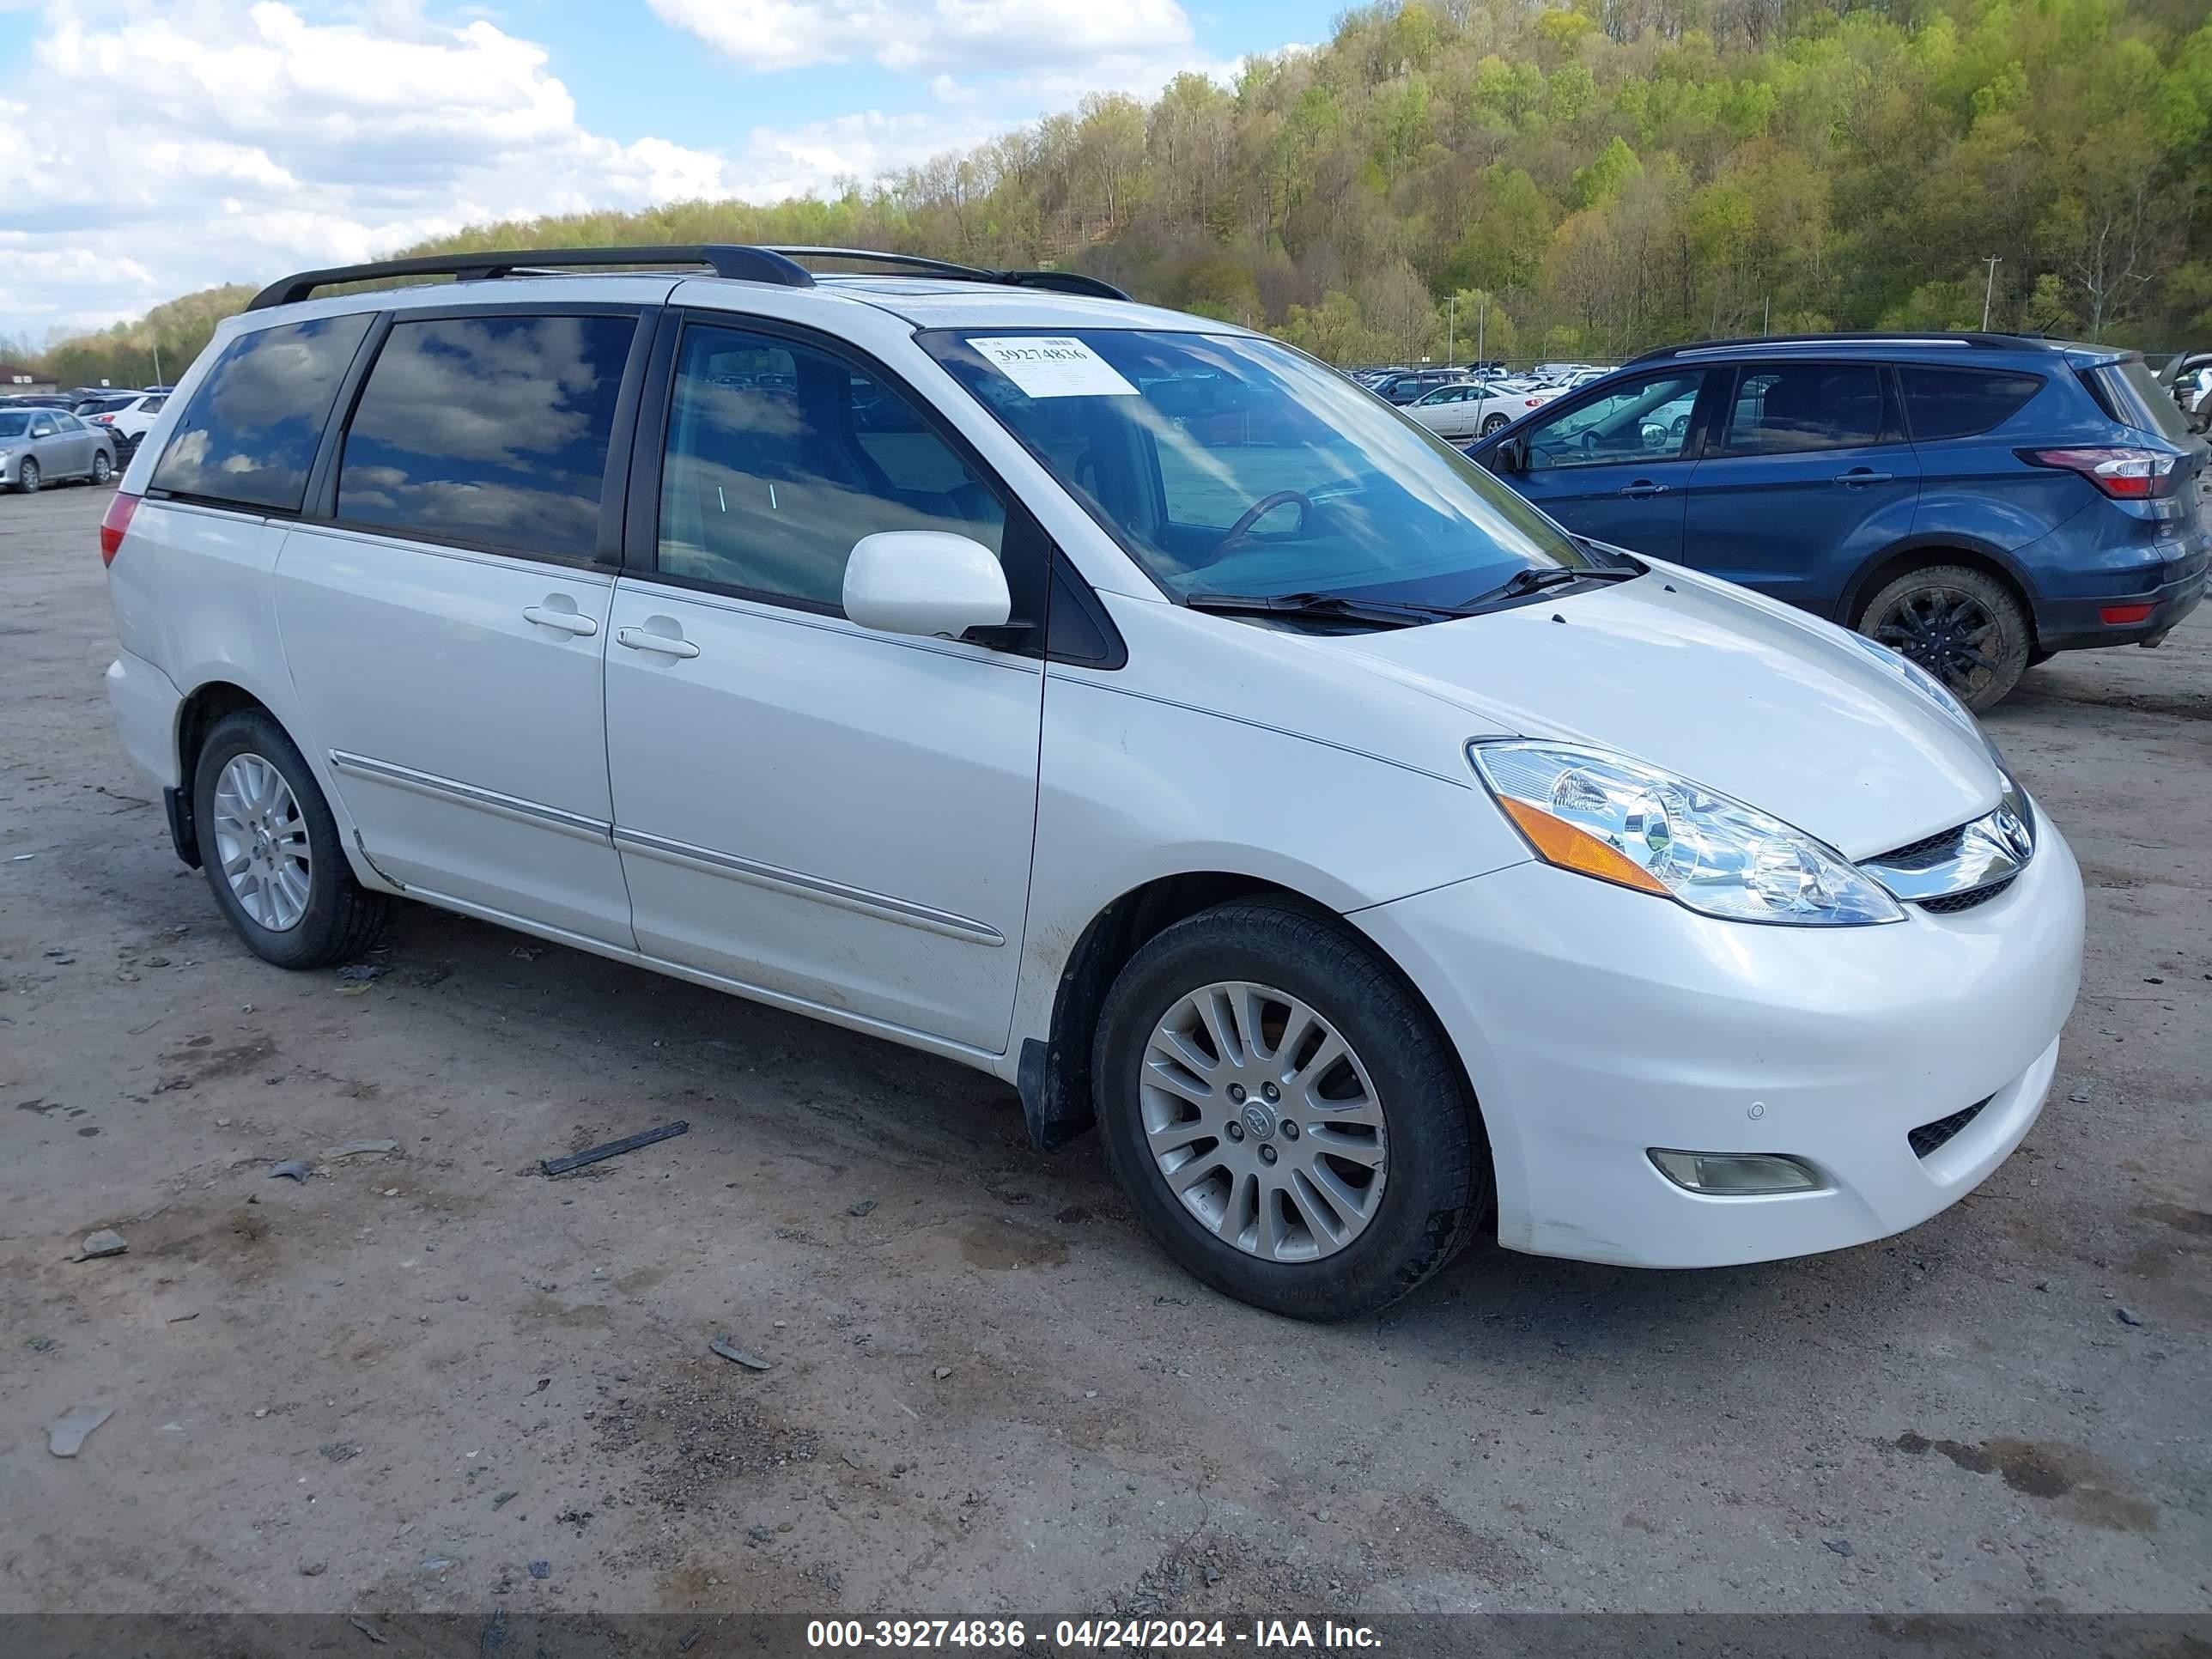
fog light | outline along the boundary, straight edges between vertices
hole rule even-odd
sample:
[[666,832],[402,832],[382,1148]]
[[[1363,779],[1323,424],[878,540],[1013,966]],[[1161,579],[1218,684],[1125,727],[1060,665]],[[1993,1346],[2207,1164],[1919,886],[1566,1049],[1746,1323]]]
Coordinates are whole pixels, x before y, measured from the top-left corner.
[[1771,1194],[1820,1190],[1825,1183],[1809,1165],[1793,1157],[1779,1154],[1713,1153],[1651,1148],[1648,1156],[1664,1176],[1685,1189],[1703,1194],[1722,1195]]

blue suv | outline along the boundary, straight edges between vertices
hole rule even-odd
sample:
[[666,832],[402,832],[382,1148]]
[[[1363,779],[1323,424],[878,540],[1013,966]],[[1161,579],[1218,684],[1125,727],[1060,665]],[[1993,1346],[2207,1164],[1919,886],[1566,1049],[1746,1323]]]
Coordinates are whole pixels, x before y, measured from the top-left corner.
[[2212,478],[2206,448],[2137,353],[2024,337],[1848,334],[1727,341],[1656,350],[1470,447],[1468,453],[1572,532],[1717,574],[1857,629],[1912,658],[1979,711],[2004,697],[2027,667],[2059,650],[2131,643],[2154,647],[2203,597],[2212,558]]

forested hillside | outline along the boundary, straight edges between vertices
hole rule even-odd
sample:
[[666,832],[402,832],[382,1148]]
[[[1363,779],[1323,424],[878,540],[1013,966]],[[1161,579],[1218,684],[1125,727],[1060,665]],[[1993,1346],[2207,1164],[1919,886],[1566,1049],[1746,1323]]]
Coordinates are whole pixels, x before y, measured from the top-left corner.
[[[716,240],[840,243],[994,264],[1057,264],[1109,276],[1143,298],[1274,330],[1336,362],[1441,356],[1450,329],[1462,356],[1536,355],[1607,360],[1669,339],[1787,329],[1978,326],[1988,285],[1991,325],[2154,346],[2198,343],[2212,331],[2212,27],[2205,0],[1888,0],[1845,8],[1816,0],[1413,0],[1348,12],[1328,44],[1251,61],[1233,88],[1186,76],[1150,105],[1112,96],[839,197],[761,208],[718,202],[484,228],[425,248]],[[246,289],[191,296],[146,319],[47,355],[63,381],[145,380],[155,340],[174,373]]]

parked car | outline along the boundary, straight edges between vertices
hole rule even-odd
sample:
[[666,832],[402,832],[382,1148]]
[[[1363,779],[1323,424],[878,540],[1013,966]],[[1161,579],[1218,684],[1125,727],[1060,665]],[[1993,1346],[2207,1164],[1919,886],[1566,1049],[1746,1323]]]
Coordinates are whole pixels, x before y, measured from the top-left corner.
[[2154,647],[2202,599],[2212,555],[2207,452],[2136,353],[2024,337],[1838,335],[1726,342],[1652,352],[1474,447],[1474,456],[1568,529],[1699,568],[1858,629],[1914,659],[1977,711],[1997,703],[2031,665],[2062,650],[2131,643]]
[[151,427],[166,401],[166,395],[139,392],[106,392],[78,401],[72,412],[88,424],[105,428],[113,435],[119,454],[125,459]]
[[0,409],[0,488],[33,494],[46,483],[81,480],[104,486],[114,476],[117,447],[112,436],[86,425],[67,410],[33,405]]
[[[124,745],[159,784],[176,844],[248,949],[290,969],[346,958],[401,895],[951,1058],[1010,1083],[1042,1146],[1097,1127],[1133,1212],[1177,1261],[1223,1292],[1301,1317],[1367,1313],[1423,1281],[1484,1226],[1511,1249],[1650,1267],[1740,1263],[1856,1244],[1915,1224],[1973,1189],[2029,1132],[2051,1082],[2080,969],[2082,886],[2068,845],[1954,696],[1892,651],[1705,574],[1571,537],[1450,447],[1434,444],[1312,359],[1234,325],[1142,307],[1067,273],[811,276],[780,249],[670,249],[671,270],[559,275],[605,252],[503,254],[521,275],[485,276],[481,254],[302,273],[222,324],[131,465],[100,532],[121,648],[106,678]],[[1325,434],[1297,447],[1251,445],[1165,412],[1177,389],[1225,377]],[[766,356],[781,363],[790,396],[718,379]],[[856,384],[909,407],[910,422],[855,423]],[[376,286],[442,269],[451,285]]]
[[1447,368],[1425,368],[1395,372],[1373,383],[1370,389],[1388,402],[1401,405],[1411,404],[1437,387],[1455,382],[1462,378],[1460,370]]
[[2175,354],[2158,371],[2158,382],[2168,390],[2191,429],[2202,434],[2212,422],[2212,353],[2194,351]]
[[1474,438],[1500,430],[1513,420],[1547,403],[1557,393],[1527,382],[1468,380],[1437,387],[1404,407],[1407,414],[1441,436],[1455,439]]

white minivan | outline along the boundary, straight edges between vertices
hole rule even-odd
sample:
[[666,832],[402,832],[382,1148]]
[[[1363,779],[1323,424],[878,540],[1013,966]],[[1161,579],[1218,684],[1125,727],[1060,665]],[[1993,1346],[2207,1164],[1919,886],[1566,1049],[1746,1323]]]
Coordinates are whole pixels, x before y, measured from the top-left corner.
[[[2083,900],[2075,859],[1967,713],[1926,675],[1864,639],[1722,581],[1568,535],[1449,446],[1317,361],[1236,326],[1135,305],[1095,279],[823,251],[719,246],[467,255],[301,274],[222,325],[132,463],[101,532],[121,649],[107,678],[124,743],[162,787],[176,847],[254,952],[296,969],[358,952],[399,895],[951,1057],[1012,1084],[1040,1146],[1060,1146],[1094,1123],[1135,1213],[1177,1261],[1228,1295],[1301,1317],[1371,1311],[1431,1275],[1482,1228],[1511,1249],[1655,1267],[1748,1262],[1865,1243],[1918,1223],[1969,1192],[2019,1145],[2042,1107],[2079,975]],[[317,288],[439,273],[459,280],[312,298]]]

